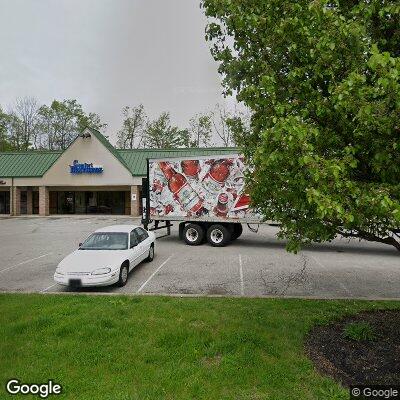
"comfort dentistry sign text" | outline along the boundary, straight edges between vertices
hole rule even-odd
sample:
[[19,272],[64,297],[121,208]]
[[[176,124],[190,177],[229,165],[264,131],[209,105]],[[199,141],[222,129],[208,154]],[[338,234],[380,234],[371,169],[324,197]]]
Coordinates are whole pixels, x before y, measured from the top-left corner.
[[70,173],[73,174],[100,174],[104,171],[102,166],[97,166],[92,163],[79,163],[79,161],[78,160],[74,160],[72,165],[68,166],[70,167]]

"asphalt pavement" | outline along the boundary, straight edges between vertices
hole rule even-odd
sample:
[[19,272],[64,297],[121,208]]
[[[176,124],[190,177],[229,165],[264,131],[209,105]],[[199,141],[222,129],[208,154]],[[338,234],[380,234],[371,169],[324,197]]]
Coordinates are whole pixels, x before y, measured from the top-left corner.
[[[156,239],[156,257],[152,263],[142,263],[133,270],[125,287],[110,287],[73,290],[54,283],[53,274],[58,263],[92,232],[101,227],[116,224],[140,224],[139,220],[125,217],[91,216],[55,217],[41,217],[0,218],[0,292],[29,292],[52,293],[59,292],[108,294],[113,293],[171,295],[256,296],[324,298],[400,299],[400,253],[387,245],[340,238],[331,243],[308,246],[296,255],[286,252],[284,241],[276,239],[277,227],[261,225],[257,234],[245,227],[243,234],[238,240],[223,248],[214,248],[206,244],[195,247],[187,246],[178,239],[177,225],[173,227],[171,236]],[[158,237],[165,232],[158,231]]]

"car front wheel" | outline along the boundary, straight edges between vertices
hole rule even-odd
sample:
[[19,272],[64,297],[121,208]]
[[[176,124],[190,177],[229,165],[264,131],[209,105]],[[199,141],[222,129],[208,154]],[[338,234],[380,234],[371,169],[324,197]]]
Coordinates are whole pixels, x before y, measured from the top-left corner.
[[121,267],[119,277],[118,286],[121,287],[125,286],[128,280],[128,266],[125,264],[124,263]]
[[154,257],[154,245],[153,243],[150,247],[149,252],[149,254],[147,258],[146,259],[147,262],[149,262],[153,261]]

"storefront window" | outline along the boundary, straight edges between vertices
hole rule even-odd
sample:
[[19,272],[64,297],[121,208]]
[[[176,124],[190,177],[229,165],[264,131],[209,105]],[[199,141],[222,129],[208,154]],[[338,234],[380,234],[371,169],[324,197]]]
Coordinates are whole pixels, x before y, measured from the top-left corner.
[[50,214],[118,214],[123,215],[125,212],[125,192],[121,191],[92,191],[88,192],[84,191],[75,192],[53,191],[50,194]]
[[0,214],[10,214],[10,192],[8,191],[0,191]]

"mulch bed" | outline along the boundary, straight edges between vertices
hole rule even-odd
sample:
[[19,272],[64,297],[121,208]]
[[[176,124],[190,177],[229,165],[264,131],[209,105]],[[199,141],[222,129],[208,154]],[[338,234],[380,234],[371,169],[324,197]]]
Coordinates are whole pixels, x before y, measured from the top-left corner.
[[[354,316],[323,326],[317,326],[307,335],[305,346],[307,353],[314,363],[317,370],[322,373],[330,376],[339,381],[345,386],[374,384],[387,385],[400,384],[400,310],[383,310],[382,311],[362,312]],[[344,337],[344,327],[349,323],[367,321],[376,332],[376,339],[372,341],[355,341]]]

